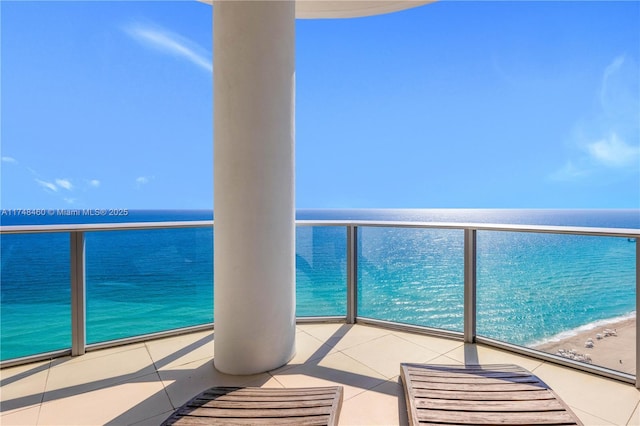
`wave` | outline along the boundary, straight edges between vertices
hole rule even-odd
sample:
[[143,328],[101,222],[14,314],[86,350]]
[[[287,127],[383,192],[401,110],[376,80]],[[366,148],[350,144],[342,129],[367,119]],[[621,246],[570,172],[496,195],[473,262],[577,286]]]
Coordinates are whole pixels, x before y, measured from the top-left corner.
[[581,333],[593,330],[597,328],[603,327],[636,318],[636,310],[624,315],[606,319],[598,320],[573,329],[564,331],[545,339],[536,341],[529,344],[526,346],[533,347],[537,347],[546,344],[559,342],[577,335]]

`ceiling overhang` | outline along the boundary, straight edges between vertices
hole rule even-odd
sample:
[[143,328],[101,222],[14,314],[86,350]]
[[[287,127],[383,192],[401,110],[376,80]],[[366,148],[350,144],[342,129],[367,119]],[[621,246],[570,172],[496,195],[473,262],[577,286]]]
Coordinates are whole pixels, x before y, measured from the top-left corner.
[[[435,2],[437,0],[327,0],[296,0],[296,18],[303,19],[322,19],[363,17],[384,14],[412,8]],[[211,5],[212,5],[214,0],[198,0]],[[223,1],[257,1],[255,0],[220,0]],[[259,1],[270,1],[268,0],[256,0]]]

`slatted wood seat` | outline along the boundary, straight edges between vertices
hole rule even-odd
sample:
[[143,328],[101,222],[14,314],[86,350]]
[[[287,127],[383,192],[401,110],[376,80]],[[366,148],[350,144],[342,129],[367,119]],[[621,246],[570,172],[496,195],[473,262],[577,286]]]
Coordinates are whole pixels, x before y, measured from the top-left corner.
[[343,397],[343,386],[330,387],[278,389],[249,387],[213,387],[197,395],[173,413],[162,425],[310,425],[337,425]]
[[525,425],[583,425],[580,421],[565,403],[541,380],[530,372],[516,365],[469,365],[465,366],[412,364],[401,364],[401,378],[403,383],[410,425],[450,424],[463,425],[476,424]]

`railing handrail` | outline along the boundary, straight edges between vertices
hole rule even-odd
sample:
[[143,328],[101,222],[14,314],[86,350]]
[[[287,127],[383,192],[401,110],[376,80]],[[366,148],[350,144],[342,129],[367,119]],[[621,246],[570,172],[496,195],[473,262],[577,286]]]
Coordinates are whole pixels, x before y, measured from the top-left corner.
[[[588,227],[540,225],[451,222],[384,221],[376,220],[296,220],[297,226],[329,226],[346,227],[350,226],[441,229],[448,229],[514,232],[601,236],[636,238],[640,237],[640,229],[628,228]],[[137,222],[113,223],[71,224],[39,225],[20,225],[0,226],[0,234],[52,233],[81,231],[86,232],[105,231],[186,228],[198,228],[214,226],[214,220],[196,221]]]
[[469,229],[485,231],[529,232],[534,233],[568,234],[577,235],[608,236],[635,238],[640,237],[640,229],[627,228],[587,227],[540,225],[510,224],[476,223],[466,222],[433,222],[399,221],[359,220],[346,221],[338,220],[297,220],[296,223],[301,226],[344,226],[377,227],[416,228],[457,229],[463,230]]
[[202,221],[178,221],[156,222],[142,222],[108,223],[74,224],[36,225],[22,225],[0,226],[0,234],[18,234],[37,233],[84,232],[104,231],[160,229],[199,228],[213,226],[214,220],[204,220]]

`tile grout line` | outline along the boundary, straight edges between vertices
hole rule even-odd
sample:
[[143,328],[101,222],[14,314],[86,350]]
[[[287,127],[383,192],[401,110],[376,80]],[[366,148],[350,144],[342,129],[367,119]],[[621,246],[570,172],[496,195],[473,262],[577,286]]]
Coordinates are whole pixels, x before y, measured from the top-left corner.
[[640,409],[640,399],[636,404],[636,405],[629,418],[626,423],[626,425],[633,425],[632,421],[635,413]]
[[[444,354],[438,354],[438,355],[432,358],[430,358],[423,362],[423,364],[429,364],[444,365],[451,364],[460,365],[464,365],[464,363],[462,363]],[[433,361],[436,359],[443,357],[446,358],[451,361],[449,363],[449,361],[445,364],[438,362],[434,363]]]
[[540,361],[540,363],[533,368],[530,369],[531,373],[537,375],[536,370],[537,370],[546,365],[548,365],[549,364],[545,361]]
[[427,346],[421,344],[402,337],[394,333],[390,333],[395,337],[399,338],[405,342],[412,344],[422,349],[425,349],[438,355],[425,361],[425,363],[430,361],[431,359],[435,359],[439,357],[444,356],[455,361],[455,360],[447,356],[447,354],[455,350],[464,345],[463,341],[458,345],[450,349],[443,352],[436,350],[431,347]]
[[[447,351],[442,354],[441,355],[451,359],[456,362],[460,362],[449,356],[449,354],[455,351],[461,347],[464,347],[464,342],[462,345],[458,346]],[[465,365],[465,363],[464,359],[461,364]]]
[[271,371],[267,372],[272,379],[274,379],[278,384],[284,388],[288,388],[282,383],[273,375]]
[[334,346],[334,348],[340,352],[360,346],[364,345],[365,344],[373,342],[389,335],[391,335],[391,333],[387,333],[373,338],[353,345],[347,346],[339,350]]
[[[299,329],[301,333],[303,333],[307,335],[309,337],[314,339],[323,344],[326,344],[325,340],[321,340],[321,339],[313,335],[302,329]],[[297,342],[297,339],[296,340]]]
[[[384,382],[391,380],[388,378],[383,374],[370,366],[360,361],[341,351],[337,351],[359,364],[373,371],[383,377]],[[376,384],[369,388],[363,389],[359,392],[349,398],[345,398],[344,400],[345,402],[350,400],[363,393],[371,390],[378,386],[379,386],[385,383],[378,383],[380,384]],[[380,379],[375,378],[379,381]]]
[[[398,336],[393,333],[391,333],[380,337],[364,343],[362,345],[373,342],[376,340],[381,339],[385,337],[390,336],[397,338],[410,345],[416,348],[421,350],[425,350],[431,352],[436,355],[432,358],[428,358],[421,362],[426,364],[429,360],[437,358],[444,355],[439,352],[416,343],[402,338]],[[387,378],[385,374],[366,364],[365,365],[371,369],[389,380],[390,380],[394,377],[398,377],[400,375],[395,373]],[[361,345],[357,345],[344,350],[349,350]],[[344,353],[345,355],[349,356],[348,354]],[[358,360],[352,357],[352,359]],[[399,363],[398,366],[399,369]]]
[[140,420],[135,423],[128,424],[127,426],[134,426],[139,425],[155,417],[160,417],[158,416],[164,415],[166,419],[167,418],[176,410],[172,410],[170,411],[164,412],[148,418]]
[[[309,336],[314,338],[322,342],[326,343],[327,340],[331,337],[333,337],[333,335],[330,336],[326,338],[321,337],[317,336],[306,330],[302,327],[299,326],[298,329],[302,332],[303,332]],[[339,339],[341,339],[345,336],[339,336]]]
[[40,419],[43,403],[44,405],[44,399],[47,389],[50,372],[50,371],[52,367],[52,360],[48,361],[47,373],[46,377],[43,391],[41,396],[41,400],[39,404],[38,405],[38,412],[36,420],[36,425],[40,425]]
[[[582,408],[577,407],[568,404],[572,410],[577,411],[575,410],[582,412],[591,416],[602,420],[606,422],[611,424],[615,424],[615,422],[611,421],[593,413]],[[536,370],[537,370],[544,366],[564,368],[562,367],[545,361],[541,361],[539,365],[529,371],[537,375]],[[629,419],[626,424],[628,425],[632,418],[635,411],[640,403],[640,400],[636,404],[635,409],[631,413]],[[541,380],[546,383],[546,381],[540,377]]]
[[572,405],[567,404],[574,413],[579,418],[578,412],[581,412],[588,415],[592,417],[594,417],[605,422],[610,425],[615,425],[615,423],[611,422],[611,421],[601,417],[588,412]]
[[[385,330],[384,332],[377,336],[354,345],[349,346],[345,347],[340,350],[337,349],[336,346],[332,346],[336,351],[340,351],[359,346],[363,344],[368,343],[386,336],[394,333],[390,330]],[[326,344],[327,340],[333,336],[324,339],[313,335],[310,333],[306,333]],[[361,325],[360,323],[359,327],[375,329],[382,330],[377,327],[374,327],[366,325]],[[347,338],[346,334],[338,337],[338,342],[345,338]],[[301,329],[301,330],[306,332],[305,330]],[[355,326],[356,324],[352,324]]]
[[[162,387],[164,393],[172,408],[172,410],[168,413],[167,417],[173,412],[179,408],[175,406],[171,398],[168,393],[167,389],[164,382],[161,377],[155,361],[151,354],[150,349],[148,345],[148,342],[144,342],[144,346],[146,350],[153,365],[154,372],[158,380]],[[146,421],[147,419],[142,419],[139,423]],[[156,416],[151,416],[149,419],[154,417]],[[160,413],[159,415],[164,414]]]
[[173,410],[174,410],[178,409],[174,405],[169,395],[164,382],[161,377],[157,368],[157,366],[150,352],[150,350],[147,344],[147,342],[145,342],[144,346],[150,358],[153,365],[154,371],[159,381],[162,386],[164,392]]
[[[432,351],[441,354],[439,355],[444,355],[449,352],[453,350],[458,349],[459,347],[464,345],[464,342],[459,341],[461,342],[454,341],[459,344],[453,348],[446,351],[446,352],[442,353],[431,348],[431,347],[420,344],[413,341],[404,337],[393,332],[391,334],[407,342],[412,343],[421,347]],[[432,337],[430,336],[426,336],[425,334],[425,337]],[[405,334],[405,331],[401,333]]]

